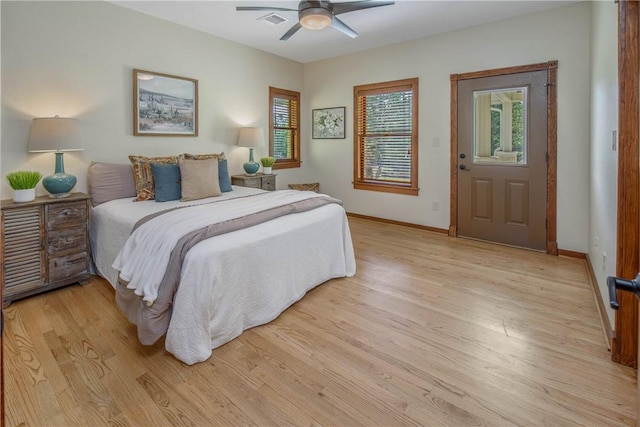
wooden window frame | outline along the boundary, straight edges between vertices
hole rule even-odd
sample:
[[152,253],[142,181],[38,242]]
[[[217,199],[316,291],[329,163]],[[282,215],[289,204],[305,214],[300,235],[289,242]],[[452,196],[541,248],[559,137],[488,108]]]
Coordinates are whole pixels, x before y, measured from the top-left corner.
[[298,122],[292,133],[293,142],[292,143],[292,159],[277,159],[272,169],[296,168],[301,166],[300,143],[300,123],[301,119],[300,112],[300,92],[273,87],[269,87],[269,155],[274,156],[274,116],[273,112],[274,102],[274,98],[284,98],[296,100],[296,113]]
[[[393,193],[417,196],[419,191],[418,184],[418,115],[418,102],[419,94],[418,77],[400,80],[354,86],[354,115],[353,128],[354,136],[353,140],[354,152],[354,179],[353,183],[354,189]],[[359,97],[366,95],[402,91],[408,89],[412,91],[412,125],[411,148],[411,176],[408,184],[377,181],[364,178],[363,170],[363,146],[359,131],[358,123],[360,122]]]

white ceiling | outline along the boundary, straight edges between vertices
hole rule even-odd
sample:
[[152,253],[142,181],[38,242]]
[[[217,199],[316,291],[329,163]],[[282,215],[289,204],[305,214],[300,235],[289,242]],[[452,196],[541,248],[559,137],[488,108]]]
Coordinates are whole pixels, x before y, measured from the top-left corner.
[[114,4],[198,30],[303,63],[319,60],[441,33],[568,5],[577,0],[555,1],[505,1],[399,0],[393,5],[346,13],[339,16],[342,21],[359,33],[358,38],[352,39],[330,28],[314,31],[302,28],[287,41],[279,41],[280,37],[297,21],[297,12],[276,12],[289,21],[276,25],[257,20],[270,12],[252,11],[235,11],[236,6],[271,6],[297,9],[298,1],[259,0],[223,1],[146,1],[131,1],[111,0]]

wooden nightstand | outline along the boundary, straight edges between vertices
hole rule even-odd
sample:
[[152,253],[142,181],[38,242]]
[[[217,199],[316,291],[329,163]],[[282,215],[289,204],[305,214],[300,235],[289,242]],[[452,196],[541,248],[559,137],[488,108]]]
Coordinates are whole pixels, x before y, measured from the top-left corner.
[[2,240],[2,250],[0,254],[3,271],[3,305],[17,299],[77,282],[86,282],[90,276],[88,271],[90,250],[89,235],[90,196],[83,193],[72,193],[69,197],[56,199],[45,196],[37,197],[34,201],[25,203],[15,203],[11,200],[1,200],[2,219],[0,225]]
[[276,188],[276,174],[269,174],[267,175],[260,173],[252,176],[246,175],[237,175],[231,176],[231,181],[232,185],[236,185],[246,187],[257,188],[269,191],[274,191]]

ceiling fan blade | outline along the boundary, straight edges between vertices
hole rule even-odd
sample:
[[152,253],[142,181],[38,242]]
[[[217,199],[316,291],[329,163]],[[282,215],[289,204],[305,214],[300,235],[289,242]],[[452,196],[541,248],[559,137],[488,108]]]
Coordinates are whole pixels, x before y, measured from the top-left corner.
[[392,1],[376,0],[362,0],[360,1],[354,1],[339,3],[329,3],[329,8],[333,11],[334,15],[360,10],[377,7],[393,5],[396,2]]
[[334,16],[330,25],[330,27],[352,38],[356,38],[359,34],[356,32],[338,18]]
[[237,6],[235,11],[295,11],[299,11],[296,9],[285,8],[277,7],[270,7],[250,6]]
[[282,41],[286,41],[302,27],[300,23],[296,23],[279,39]]

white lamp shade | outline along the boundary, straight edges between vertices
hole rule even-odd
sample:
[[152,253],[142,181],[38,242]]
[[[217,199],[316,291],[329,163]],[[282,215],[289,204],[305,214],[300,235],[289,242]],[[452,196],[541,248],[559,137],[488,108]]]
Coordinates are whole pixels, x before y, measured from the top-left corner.
[[79,121],[71,118],[61,118],[56,116],[52,118],[34,118],[31,127],[28,145],[28,152],[79,151],[84,150],[81,142]]
[[259,147],[264,145],[264,132],[262,128],[254,127],[244,127],[240,128],[237,145],[244,147]]

